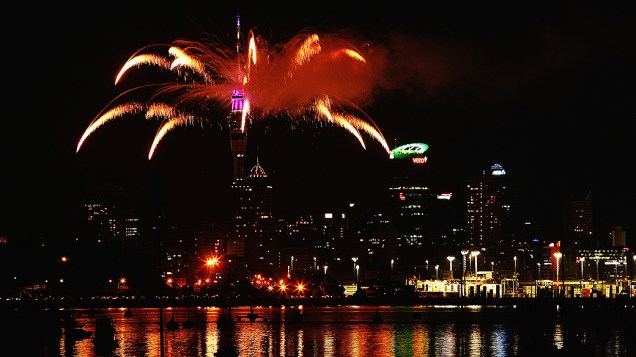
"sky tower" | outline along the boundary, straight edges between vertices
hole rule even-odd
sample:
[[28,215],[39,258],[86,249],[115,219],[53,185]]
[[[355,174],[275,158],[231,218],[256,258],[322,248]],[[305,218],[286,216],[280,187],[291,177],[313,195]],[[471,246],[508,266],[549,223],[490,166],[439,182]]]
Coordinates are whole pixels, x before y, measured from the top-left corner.
[[[227,117],[230,134],[230,146],[233,158],[233,178],[231,186],[233,192],[234,227],[234,233],[231,238],[226,244],[226,255],[243,258],[245,257],[245,242],[248,236],[247,227],[247,219],[245,210],[248,199],[249,186],[245,180],[244,167],[244,163],[247,146],[247,128],[242,126],[244,103],[244,93],[241,87],[237,87],[232,93],[231,100],[231,110]],[[240,55],[241,49],[240,20],[240,16],[237,14],[237,30],[236,39],[237,61],[237,83],[242,84],[241,58]]]
[[[230,146],[233,157],[233,184],[244,179],[244,160],[247,144],[247,136],[246,129],[241,127],[241,123],[243,114],[244,94],[241,88],[238,88],[232,92],[231,101],[231,110],[228,119],[230,131]],[[236,39],[237,61],[237,83],[242,83],[242,77],[240,54],[241,49],[240,22],[240,15],[237,15],[237,20],[236,24],[237,28]]]

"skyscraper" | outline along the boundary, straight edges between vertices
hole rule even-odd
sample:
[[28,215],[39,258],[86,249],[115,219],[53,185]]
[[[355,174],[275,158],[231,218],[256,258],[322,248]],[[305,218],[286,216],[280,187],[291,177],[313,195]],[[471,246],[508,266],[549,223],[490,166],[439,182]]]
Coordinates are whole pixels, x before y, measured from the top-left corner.
[[103,184],[92,188],[88,191],[84,200],[84,212],[83,235],[93,243],[98,243],[111,242],[113,239],[122,237],[124,233],[124,219],[122,205],[123,197],[125,193],[123,189],[115,185],[109,184]]
[[508,198],[506,172],[500,164],[496,163],[491,166],[489,173],[483,170],[481,175],[469,177],[467,181],[466,192],[466,210],[467,214],[466,219],[466,236],[468,245],[479,248],[491,248],[499,246],[504,238],[502,233],[505,225],[509,223],[510,204]]
[[391,151],[390,156],[393,161],[393,178],[389,188],[391,203],[390,219],[398,229],[397,245],[398,249],[429,246],[431,242],[427,233],[430,226],[430,207],[433,202],[435,195],[427,184],[426,171],[422,165],[428,160],[424,154],[428,149],[428,145],[423,143],[412,143],[397,147]]
[[595,240],[593,236],[592,205],[592,194],[589,190],[581,195],[571,194],[569,199],[566,204],[565,213],[565,235],[566,239],[564,243],[569,247],[573,247],[577,249],[583,249],[600,248]]
[[247,266],[255,273],[273,272],[276,265],[278,252],[274,243],[276,237],[272,203],[273,197],[273,189],[269,182],[267,173],[261,165],[257,155],[257,160],[256,165],[252,167],[246,180],[246,189],[241,206],[242,208],[240,215],[245,225],[241,226],[243,231],[241,235],[245,237],[245,243],[246,249],[245,254]]

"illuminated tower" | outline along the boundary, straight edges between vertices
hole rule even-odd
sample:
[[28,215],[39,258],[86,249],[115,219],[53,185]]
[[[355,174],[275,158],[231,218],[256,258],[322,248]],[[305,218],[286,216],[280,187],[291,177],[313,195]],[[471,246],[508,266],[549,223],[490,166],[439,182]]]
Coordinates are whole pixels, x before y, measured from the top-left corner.
[[[228,120],[230,131],[230,145],[233,158],[233,184],[244,179],[244,159],[247,146],[247,136],[246,129],[242,124],[243,117],[244,93],[240,88],[233,91],[231,99],[231,110],[228,116]],[[237,60],[237,83],[242,83],[242,77],[240,54],[241,49],[240,40],[240,16],[237,16],[237,36],[236,40]]]
[[[245,257],[245,235],[247,224],[244,212],[244,202],[246,202],[249,188],[244,181],[244,160],[247,147],[247,137],[246,128],[242,125],[244,102],[244,94],[241,88],[238,88],[232,92],[231,103],[231,110],[227,118],[230,131],[230,146],[233,157],[233,171],[232,190],[234,195],[233,199],[235,216],[234,221],[235,226],[234,235],[230,238],[226,244],[226,254],[238,257]],[[240,39],[240,16],[237,15],[237,36],[236,40],[237,60],[237,83],[242,83],[241,78],[241,65],[240,54],[241,48]]]

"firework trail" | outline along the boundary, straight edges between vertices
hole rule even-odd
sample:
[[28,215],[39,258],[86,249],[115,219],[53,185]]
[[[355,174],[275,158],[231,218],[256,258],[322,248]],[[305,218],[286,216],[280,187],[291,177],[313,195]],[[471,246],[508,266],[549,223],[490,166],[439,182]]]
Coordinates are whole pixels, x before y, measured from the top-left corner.
[[[120,84],[130,70],[147,64],[174,73],[176,79],[172,82],[145,85],[128,89],[111,101],[95,118],[86,129],[76,147],[77,153],[89,136],[102,125],[122,116],[145,112],[145,119],[157,119],[162,120],[147,156],[151,159],[158,145],[168,132],[180,125],[190,125],[210,119],[201,114],[211,107],[230,111],[230,99],[233,93],[244,93],[240,129],[245,132],[248,122],[274,116],[285,115],[294,120],[305,120],[327,123],[344,128],[349,132],[366,148],[362,133],[367,134],[382,145],[386,152],[390,152],[389,146],[378,127],[355,103],[370,96],[374,82],[374,74],[364,57],[350,42],[331,36],[320,36],[313,31],[303,30],[284,45],[273,46],[250,30],[246,54],[238,50],[244,47],[237,41],[236,50],[212,36],[197,41],[184,39],[175,40],[171,44],[146,46],[132,55],[121,68],[115,79],[115,85]],[[153,88],[153,92],[143,100],[126,98],[136,96],[146,88]]]

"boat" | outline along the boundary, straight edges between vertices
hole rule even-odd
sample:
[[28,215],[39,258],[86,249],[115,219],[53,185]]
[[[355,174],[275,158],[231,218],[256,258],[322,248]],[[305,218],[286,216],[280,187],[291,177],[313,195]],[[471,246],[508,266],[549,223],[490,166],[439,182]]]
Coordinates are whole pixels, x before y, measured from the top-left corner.
[[258,314],[254,313],[253,309],[251,309],[249,313],[248,312],[247,317],[250,322],[254,322],[259,316]]
[[108,317],[98,317],[95,322],[95,331],[93,339],[94,348],[96,351],[105,352],[111,351],[119,347],[119,342],[116,336],[115,329],[113,325],[112,319]]
[[192,328],[194,325],[193,321],[190,318],[189,313],[190,315],[190,311],[189,307],[186,308],[187,316],[186,320],[182,322],[182,326],[185,328]]
[[267,317],[259,315],[258,314],[254,312],[253,307],[250,307],[250,312],[248,313],[244,316],[236,316],[237,321],[241,321],[243,319],[241,318],[246,318],[251,322],[253,322],[260,318],[262,321],[266,321],[268,320]]
[[171,318],[167,324],[166,325],[166,329],[171,330],[178,330],[179,328],[179,323],[175,321],[174,314],[174,309],[173,309]]

